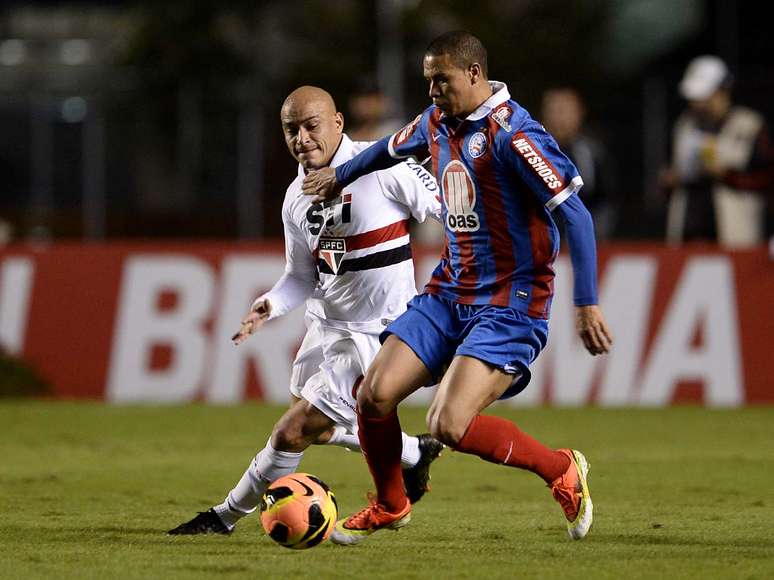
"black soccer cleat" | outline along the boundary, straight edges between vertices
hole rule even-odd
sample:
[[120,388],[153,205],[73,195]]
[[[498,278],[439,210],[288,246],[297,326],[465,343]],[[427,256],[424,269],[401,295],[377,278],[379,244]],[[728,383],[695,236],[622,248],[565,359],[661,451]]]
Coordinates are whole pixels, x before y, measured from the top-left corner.
[[433,461],[438,458],[445,446],[440,442],[434,438],[428,433],[418,435],[420,456],[419,462],[415,466],[403,468],[403,477],[406,494],[409,500],[413,504],[418,502],[429,489],[430,472],[430,466]]
[[200,512],[192,519],[168,531],[168,535],[188,535],[215,534],[228,535],[232,533],[222,521],[214,509],[210,508],[207,512]]

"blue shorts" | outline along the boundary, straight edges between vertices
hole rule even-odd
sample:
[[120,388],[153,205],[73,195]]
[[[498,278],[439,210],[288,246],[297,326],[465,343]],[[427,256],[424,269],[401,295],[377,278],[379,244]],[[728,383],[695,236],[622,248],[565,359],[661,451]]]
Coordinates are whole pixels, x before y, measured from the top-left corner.
[[407,311],[388,326],[379,338],[383,343],[390,334],[395,335],[410,347],[429,370],[435,380],[438,382],[455,355],[464,355],[478,359],[507,373],[522,375],[500,398],[510,398],[525,389],[531,378],[530,365],[546,345],[548,332],[548,321],[531,317],[513,308],[488,305],[471,305],[459,304],[439,296],[430,294],[420,294],[409,302]]

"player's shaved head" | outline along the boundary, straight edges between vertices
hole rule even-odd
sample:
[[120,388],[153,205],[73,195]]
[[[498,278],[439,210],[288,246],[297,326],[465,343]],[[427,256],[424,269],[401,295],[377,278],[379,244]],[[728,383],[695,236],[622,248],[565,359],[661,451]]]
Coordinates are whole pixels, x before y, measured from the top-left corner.
[[302,86],[289,93],[282,106],[280,114],[283,132],[290,153],[307,170],[318,169],[329,164],[341,141],[343,129],[343,116],[337,110],[332,96],[326,90],[313,86]]
[[332,114],[337,112],[335,103],[330,93],[321,88],[313,86],[300,86],[289,94],[282,105],[281,116],[284,117],[286,113],[290,113],[313,105],[320,112],[326,112]]
[[483,77],[488,79],[487,51],[480,39],[467,31],[458,30],[445,33],[433,40],[428,47],[425,53],[426,56],[437,56],[448,55],[457,68],[466,69],[475,63],[479,63]]

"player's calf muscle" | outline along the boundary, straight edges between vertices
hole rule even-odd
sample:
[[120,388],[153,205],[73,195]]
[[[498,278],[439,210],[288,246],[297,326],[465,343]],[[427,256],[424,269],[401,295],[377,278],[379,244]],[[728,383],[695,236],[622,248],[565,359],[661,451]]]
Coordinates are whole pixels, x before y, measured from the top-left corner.
[[322,445],[327,444],[330,440],[334,433],[334,429],[335,428],[331,427],[320,433],[317,436],[313,443],[313,444],[318,445]]
[[311,441],[307,441],[301,430],[289,425],[280,423],[275,426],[271,439],[272,446],[277,450],[282,451],[300,452],[307,448]]
[[304,450],[318,439],[321,434],[330,429],[332,422],[321,414],[303,412],[303,403],[299,406],[295,406],[285,413],[275,425],[271,437],[272,445],[276,450],[299,452]]

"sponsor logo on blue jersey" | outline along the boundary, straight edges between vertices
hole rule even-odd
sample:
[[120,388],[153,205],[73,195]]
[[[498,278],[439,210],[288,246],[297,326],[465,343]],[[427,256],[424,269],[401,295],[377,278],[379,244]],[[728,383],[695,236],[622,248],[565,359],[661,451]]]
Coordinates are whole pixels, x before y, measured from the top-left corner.
[[454,232],[471,232],[478,231],[480,227],[480,219],[474,208],[476,203],[476,194],[475,185],[465,165],[458,160],[453,160],[444,169],[442,180],[442,188],[444,200],[447,209],[446,224],[449,229]]

